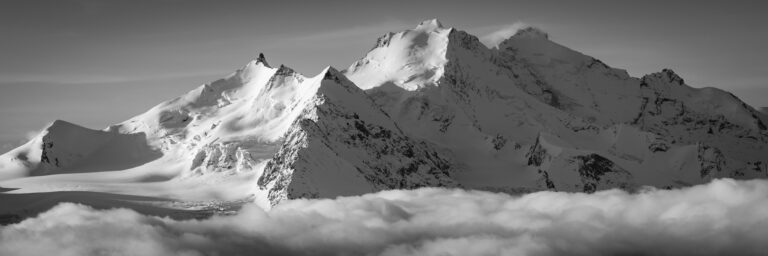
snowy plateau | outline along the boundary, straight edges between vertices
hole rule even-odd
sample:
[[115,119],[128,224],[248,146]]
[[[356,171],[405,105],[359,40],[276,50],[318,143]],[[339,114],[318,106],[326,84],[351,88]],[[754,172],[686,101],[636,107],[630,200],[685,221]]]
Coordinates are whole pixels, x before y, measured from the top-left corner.
[[342,71],[330,66],[309,77],[286,66],[271,66],[263,54],[225,78],[208,83],[123,122],[96,131],[56,119],[29,142],[0,156],[1,221],[9,223],[48,209],[60,202],[75,202],[103,208],[117,205],[142,212],[185,217],[232,213],[245,202],[254,202],[265,210],[290,199],[363,195],[385,190],[445,187],[518,194],[545,190],[588,193],[615,188],[633,192],[650,186],[662,189],[686,187],[722,178],[749,179],[768,177],[768,116],[721,89],[692,87],[668,68],[639,78],[550,40],[546,33],[530,26],[490,48],[475,36],[454,28],[444,27],[436,20],[427,20],[410,30],[382,35],[366,55]]

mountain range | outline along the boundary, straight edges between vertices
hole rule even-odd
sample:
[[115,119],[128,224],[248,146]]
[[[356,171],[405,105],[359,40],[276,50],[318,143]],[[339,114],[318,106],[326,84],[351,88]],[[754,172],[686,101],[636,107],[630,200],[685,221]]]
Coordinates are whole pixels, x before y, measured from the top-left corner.
[[263,54],[228,76],[206,84],[125,121],[97,131],[63,121],[54,121],[29,142],[0,156],[0,187],[16,189],[12,193],[36,193],[58,191],[86,191],[172,198],[189,201],[248,199],[267,209],[284,200],[300,198],[329,198],[369,193],[383,190],[425,187],[454,187],[510,193],[521,193],[544,190],[586,192],[615,188],[634,190],[647,186],[673,188],[700,184],[721,177],[745,179],[768,177],[768,115],[746,104],[732,94],[716,88],[694,88],[668,68],[639,78],[550,40],[548,34],[534,27],[524,28],[492,48],[485,45],[475,36],[428,19],[412,29],[383,35],[365,56],[342,71],[328,66],[312,77],[303,75],[286,66],[270,66]]

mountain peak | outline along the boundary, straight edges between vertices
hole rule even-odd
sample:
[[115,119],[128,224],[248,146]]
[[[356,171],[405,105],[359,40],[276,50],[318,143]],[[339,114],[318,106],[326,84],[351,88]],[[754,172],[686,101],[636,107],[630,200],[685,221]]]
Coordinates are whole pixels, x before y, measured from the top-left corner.
[[662,71],[653,73],[645,76],[642,78],[644,79],[647,77],[655,77],[660,78],[670,83],[675,83],[680,85],[684,85],[685,82],[683,78],[682,78],[672,70],[670,69],[664,68],[666,69],[662,69]]
[[513,36],[514,37],[524,38],[537,39],[548,39],[548,34],[545,32],[537,28],[533,27],[527,27],[517,31]]
[[680,85],[684,84],[684,80],[677,74],[671,69],[666,69],[666,68],[662,70],[662,73],[668,78],[670,82],[676,82],[680,84]]
[[331,66],[327,66],[323,71],[324,76],[323,79],[324,80],[338,80],[339,75],[340,77],[340,73],[338,70]]
[[73,128],[86,129],[86,128],[73,123],[58,119],[50,123],[44,130],[52,130],[65,128],[69,129]]
[[244,66],[236,71],[235,75],[239,76],[241,82],[249,81],[258,74],[267,70],[273,69],[267,62],[265,57],[263,53],[259,53],[258,57],[250,61]]
[[263,53],[259,53],[258,57],[255,59],[255,63],[262,63],[264,66],[269,67],[271,67],[270,66],[266,60],[266,59]]
[[291,68],[281,64],[278,68],[276,72],[275,71],[275,76],[289,76],[297,73],[292,69]]
[[423,21],[417,26],[417,29],[434,29],[443,28],[443,26],[439,20],[435,18],[433,19],[431,19]]
[[321,87],[323,87],[323,84],[328,84],[335,87],[345,88],[346,91],[360,91],[360,93],[363,93],[356,84],[350,81],[344,73],[342,73],[335,68],[331,66],[327,66],[320,75],[322,78],[321,83]]

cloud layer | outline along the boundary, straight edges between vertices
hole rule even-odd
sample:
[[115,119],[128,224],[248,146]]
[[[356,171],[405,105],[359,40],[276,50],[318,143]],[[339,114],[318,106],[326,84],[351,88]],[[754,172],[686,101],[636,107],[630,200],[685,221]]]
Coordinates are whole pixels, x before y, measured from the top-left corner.
[[553,192],[540,192],[517,197],[485,192],[429,188],[409,191],[389,191],[355,197],[319,200],[296,200],[287,202],[267,212],[249,204],[236,216],[220,216],[204,220],[179,221],[142,215],[127,209],[98,211],[83,205],[62,204],[37,217],[0,229],[0,255],[727,255],[756,255],[768,252],[768,181],[735,181],[727,179],[680,190],[649,190],[634,194],[613,190],[589,194]]

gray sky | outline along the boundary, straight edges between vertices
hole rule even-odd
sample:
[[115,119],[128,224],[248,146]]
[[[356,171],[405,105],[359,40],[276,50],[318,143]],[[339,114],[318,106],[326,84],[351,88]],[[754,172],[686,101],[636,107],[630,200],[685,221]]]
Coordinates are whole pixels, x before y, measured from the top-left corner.
[[311,76],[328,64],[343,69],[366,53],[380,35],[414,27],[422,20],[438,17],[443,24],[483,36],[518,22],[534,25],[548,32],[552,40],[597,58],[614,67],[627,69],[634,77],[671,67],[694,87],[711,86],[729,90],[755,107],[768,106],[768,52],[764,48],[768,43],[767,1],[417,1],[267,1],[97,0],[3,0],[0,4],[0,151],[5,151],[54,119],[63,119],[92,128],[102,128],[140,113],[161,102],[179,95],[201,84],[225,76],[263,52],[272,65],[284,64]]

